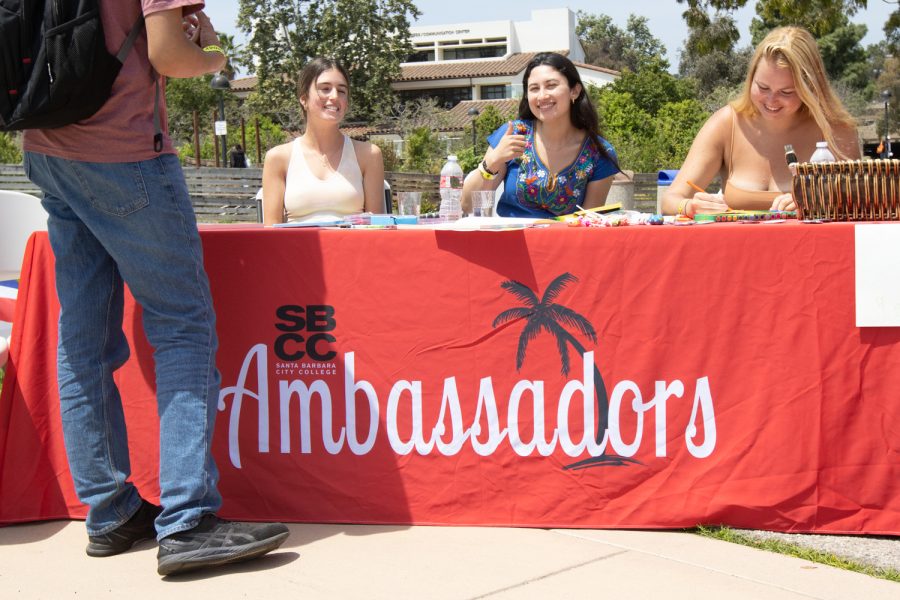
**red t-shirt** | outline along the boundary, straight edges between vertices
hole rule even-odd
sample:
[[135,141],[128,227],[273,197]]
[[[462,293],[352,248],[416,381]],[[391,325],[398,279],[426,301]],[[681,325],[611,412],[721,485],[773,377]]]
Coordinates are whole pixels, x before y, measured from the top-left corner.
[[[154,127],[153,116],[156,88],[148,53],[147,35],[145,30],[136,40],[112,88],[111,96],[101,109],[91,117],[78,123],[54,129],[26,130],[23,144],[24,150],[67,159],[91,162],[131,162],[149,159],[159,155],[153,148]],[[145,15],[181,7],[186,15],[203,8],[205,0],[141,0],[140,8],[137,2],[125,0],[101,0],[101,9],[106,45],[110,53],[115,55],[135,23],[141,9]],[[174,147],[168,135],[167,118],[164,95],[164,78],[160,76],[160,116],[164,136],[163,153],[175,153]]]

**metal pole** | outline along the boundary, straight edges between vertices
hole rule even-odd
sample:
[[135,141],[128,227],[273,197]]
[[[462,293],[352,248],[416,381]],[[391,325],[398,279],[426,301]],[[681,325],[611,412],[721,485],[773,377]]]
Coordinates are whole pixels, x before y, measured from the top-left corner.
[[258,167],[262,167],[262,156],[261,143],[260,128],[259,119],[255,117],[255,127],[256,159],[256,163]]
[[219,112],[215,109],[213,112],[213,135],[215,147],[214,155],[215,161],[215,167],[219,169],[220,165],[219,136],[215,135],[215,124],[218,119]]
[[194,143],[195,165],[196,168],[200,168],[201,164],[200,150],[199,131],[199,113],[195,110],[193,113],[193,125]]
[[478,109],[472,106],[466,113],[471,117],[472,137],[472,142],[473,152],[475,152],[476,147],[477,143],[476,120],[475,120],[479,113]]
[[886,146],[886,158],[890,159],[892,157],[891,146],[890,134],[889,119],[889,95],[885,97],[885,126],[886,134],[885,132]]
[[[222,140],[221,144],[222,150],[222,164],[224,168],[228,168],[227,155],[227,135],[222,135]],[[224,92],[220,92],[219,99],[219,111],[221,115],[222,122],[227,121],[225,114],[224,101]]]

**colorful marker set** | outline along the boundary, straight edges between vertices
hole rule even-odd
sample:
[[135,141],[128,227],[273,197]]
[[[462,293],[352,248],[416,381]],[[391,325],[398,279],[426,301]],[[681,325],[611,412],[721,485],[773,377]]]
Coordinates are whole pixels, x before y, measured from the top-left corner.
[[698,214],[694,216],[694,221],[699,222],[733,222],[756,221],[763,221],[793,219],[797,217],[796,211],[727,211],[729,212],[714,214]]

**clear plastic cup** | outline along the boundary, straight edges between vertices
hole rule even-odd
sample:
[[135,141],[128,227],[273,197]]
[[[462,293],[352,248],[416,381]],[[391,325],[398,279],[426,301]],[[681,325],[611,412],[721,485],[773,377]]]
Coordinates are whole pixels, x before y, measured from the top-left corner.
[[421,192],[398,192],[398,209],[400,215],[412,215],[419,216],[421,207]]
[[489,217],[493,216],[493,209],[495,198],[495,191],[476,191],[472,193],[472,216],[481,217]]

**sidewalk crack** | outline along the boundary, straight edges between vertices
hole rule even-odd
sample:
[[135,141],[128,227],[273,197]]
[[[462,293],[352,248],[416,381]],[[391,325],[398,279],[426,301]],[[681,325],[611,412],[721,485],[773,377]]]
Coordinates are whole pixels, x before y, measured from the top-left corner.
[[629,550],[621,550],[621,551],[606,555],[564,568],[535,577],[510,586],[491,591],[487,593],[470,598],[469,600],[479,600],[529,585],[536,582],[561,574],[581,568],[585,566],[603,561],[629,552]]

